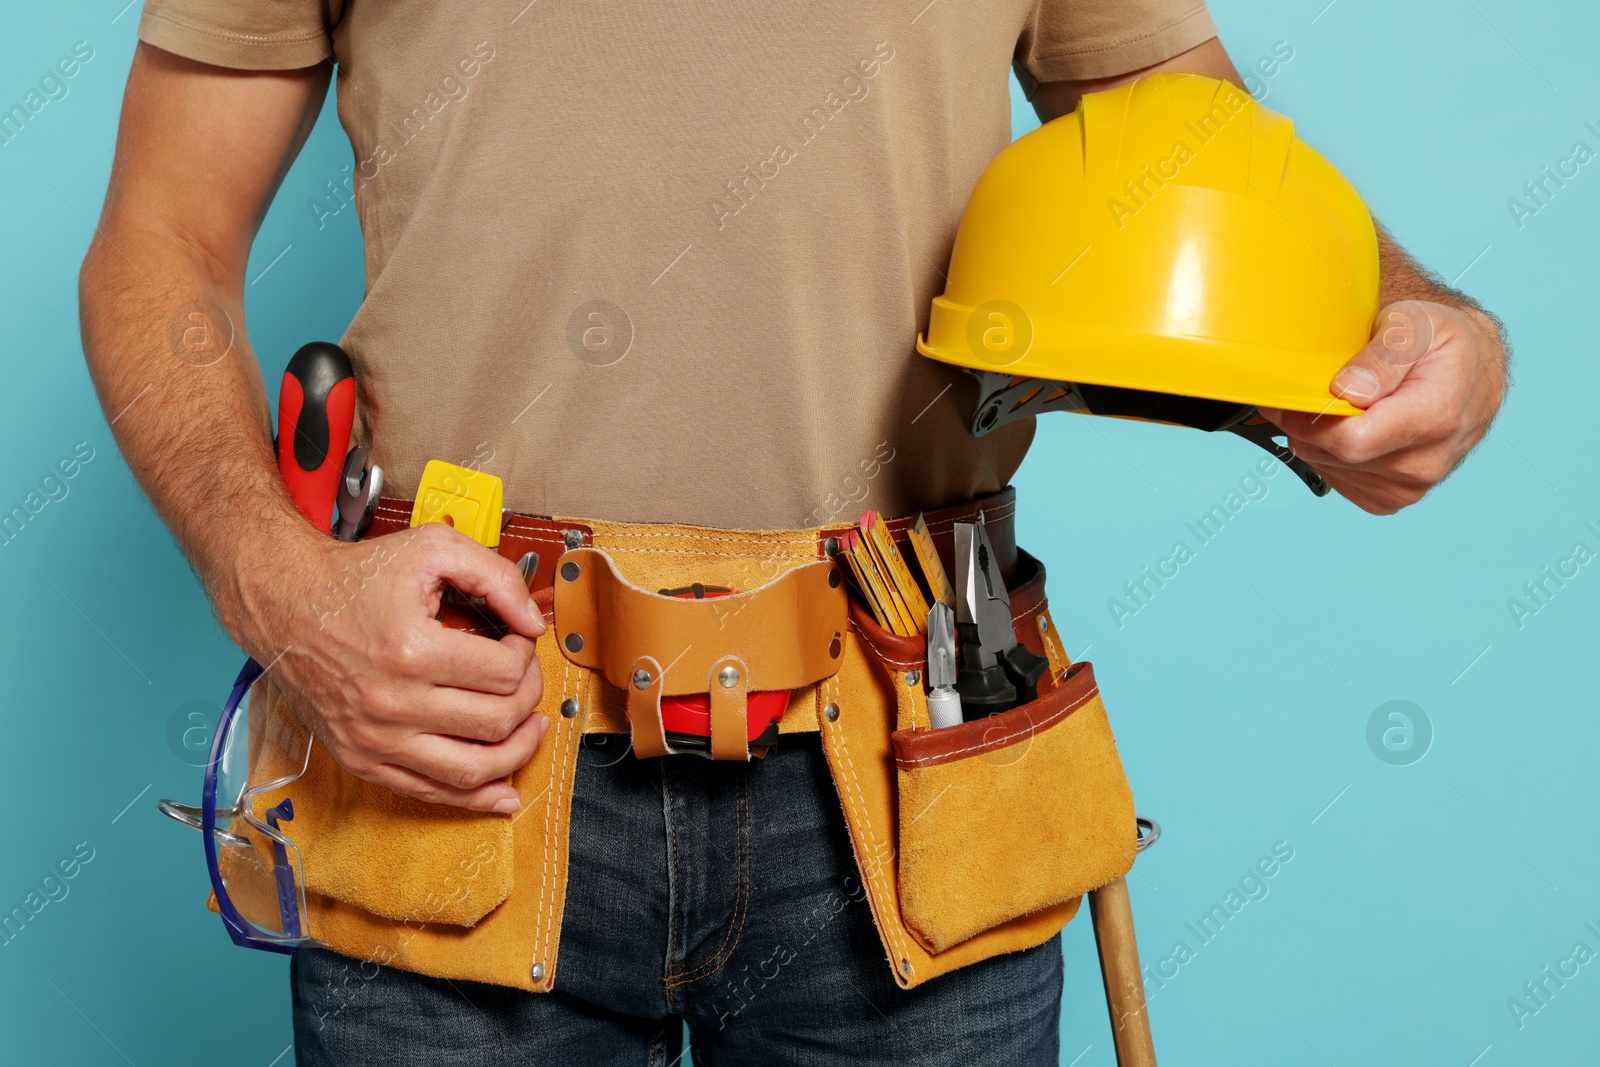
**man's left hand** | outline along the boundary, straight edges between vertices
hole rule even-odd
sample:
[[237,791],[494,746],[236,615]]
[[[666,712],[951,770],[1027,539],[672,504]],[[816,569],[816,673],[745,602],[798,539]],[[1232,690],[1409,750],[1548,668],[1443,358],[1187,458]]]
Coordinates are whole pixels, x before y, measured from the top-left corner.
[[1339,417],[1263,408],[1262,414],[1286,433],[1289,447],[1318,470],[1333,488],[1367,512],[1386,516],[1420,500],[1427,491],[1446,478],[1487,432],[1506,389],[1506,354],[1498,328],[1490,317],[1473,309],[1420,300],[1403,300],[1386,306],[1378,316],[1372,340],[1343,366],[1331,383],[1332,393],[1365,411],[1361,416]]

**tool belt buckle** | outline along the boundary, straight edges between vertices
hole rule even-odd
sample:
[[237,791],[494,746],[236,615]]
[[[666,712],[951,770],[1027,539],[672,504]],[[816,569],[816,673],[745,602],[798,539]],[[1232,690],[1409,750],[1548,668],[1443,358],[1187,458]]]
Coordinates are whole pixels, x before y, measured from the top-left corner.
[[[751,757],[750,704],[763,693],[791,690],[829,677],[838,671],[849,609],[842,578],[834,561],[821,560],[797,566],[755,590],[709,598],[690,598],[644,589],[622,576],[607,553],[593,547],[567,550],[558,562],[554,593],[555,633],[563,654],[572,663],[595,670],[624,691],[634,750],[640,758],[689,752],[716,759],[747,760]],[[708,743],[669,734],[662,707],[663,697],[698,696],[708,702]]]

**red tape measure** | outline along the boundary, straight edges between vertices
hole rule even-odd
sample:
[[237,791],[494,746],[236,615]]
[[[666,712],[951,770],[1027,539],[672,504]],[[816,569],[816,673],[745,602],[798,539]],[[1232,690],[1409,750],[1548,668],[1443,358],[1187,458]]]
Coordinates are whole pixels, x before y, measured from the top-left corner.
[[[683,694],[662,697],[660,704],[663,726],[670,743],[677,747],[709,750],[710,724],[710,694]],[[749,692],[747,699],[747,744],[776,744],[779,722],[787,707],[790,695],[789,689]],[[737,593],[734,589],[695,583],[687,587],[659,590],[662,595],[688,599],[710,599]]]

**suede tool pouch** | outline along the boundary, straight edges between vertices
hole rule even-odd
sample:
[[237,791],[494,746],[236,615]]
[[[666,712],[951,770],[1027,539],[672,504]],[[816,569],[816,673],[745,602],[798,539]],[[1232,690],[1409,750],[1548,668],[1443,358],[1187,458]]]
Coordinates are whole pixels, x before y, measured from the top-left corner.
[[[471,925],[508,896],[512,885],[511,832],[509,817],[422,802],[359,778],[340,767],[322,744],[313,742],[305,774],[285,788],[264,794],[257,802],[260,810],[287,797],[294,801],[296,819],[285,827],[300,848],[306,889],[392,920]],[[259,721],[270,730],[304,732],[275,686],[263,680],[252,695],[252,727]],[[261,746],[252,765],[252,780],[265,780],[299,768],[273,765],[272,746]]]
[[936,953],[1011,919],[1069,900],[1127,873],[1135,857],[1137,834],[1133,800],[1089,662],[1072,666],[1060,682],[1037,699],[1013,710],[947,728],[897,731],[892,738],[898,780],[901,845],[898,874],[902,910],[911,932]]
[[[340,767],[324,745],[312,742],[305,774],[284,788],[267,793],[257,800],[259,818],[269,806],[289,796],[297,814],[286,828],[301,850],[306,890],[397,922],[473,925],[508,897],[514,881],[511,817],[416,800],[360,778]],[[305,731],[270,678],[260,680],[251,695],[251,781],[266,781],[295,774],[299,753],[305,751]],[[504,630],[485,610],[468,604],[445,604],[439,620],[450,628],[496,636]],[[257,839],[269,863],[272,855],[264,839]],[[557,658],[555,652],[540,649],[542,661]]]
[[[909,698],[891,739],[896,781],[899,836],[897,882],[901,914],[910,933],[935,955],[1003,924],[1067,902],[1128,872],[1136,856],[1137,830],[1132,794],[1089,662],[1068,666],[1050,622],[1043,592],[1044,566],[1020,552],[1016,589],[1010,593],[1016,631],[1022,644],[1050,657],[1053,668],[1040,680],[1037,698],[1011,710],[942,729],[928,727],[925,693],[920,685],[903,690]],[[887,635],[862,611],[852,619],[891,671],[925,658],[925,639]]]

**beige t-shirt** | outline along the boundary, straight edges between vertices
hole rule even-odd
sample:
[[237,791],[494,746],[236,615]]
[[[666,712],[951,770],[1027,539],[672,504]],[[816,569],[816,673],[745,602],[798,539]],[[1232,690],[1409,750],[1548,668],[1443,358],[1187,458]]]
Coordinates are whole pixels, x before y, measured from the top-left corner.
[[1013,62],[1039,82],[1120,74],[1161,61],[1216,35],[1201,0],[815,0],[799,4],[543,0],[448,4],[439,0],[147,0],[139,33],[143,41],[199,61],[243,69],[293,69],[336,58],[338,113],[355,152],[341,188],[322,197],[329,213],[353,197],[365,241],[367,293],[342,342],[354,360],[363,400],[359,425],[396,492],[411,492],[430,457],[474,465],[504,478],[506,506],[525,512],[747,528],[789,528],[852,520],[869,506],[897,516],[998,490],[1013,476],[1034,433],[1030,419],[975,440],[966,429],[976,385],[967,373],[918,356],[913,344],[939,291],[962,208],[982,169],[1010,140],[1009,72]]

